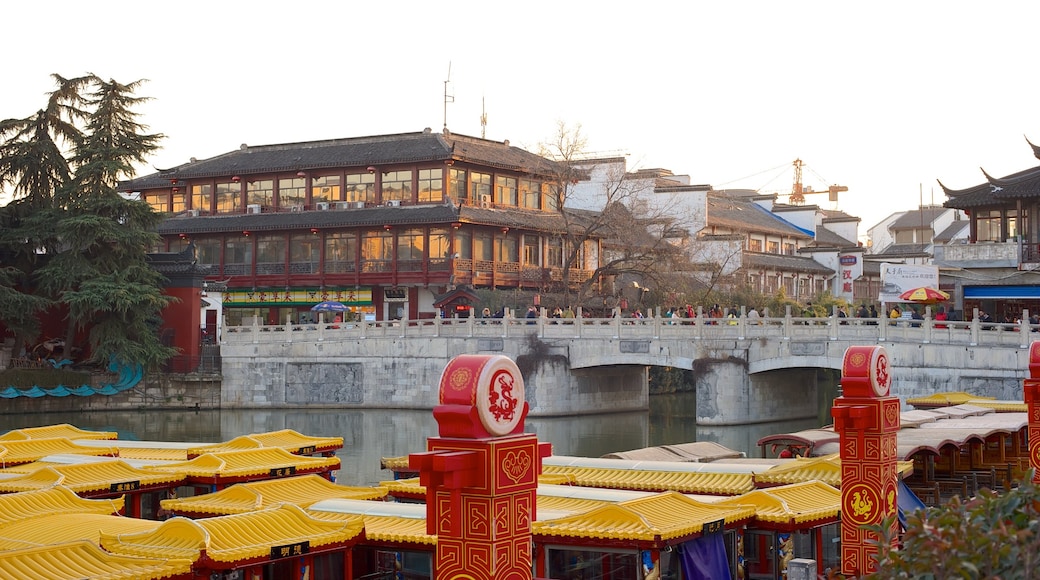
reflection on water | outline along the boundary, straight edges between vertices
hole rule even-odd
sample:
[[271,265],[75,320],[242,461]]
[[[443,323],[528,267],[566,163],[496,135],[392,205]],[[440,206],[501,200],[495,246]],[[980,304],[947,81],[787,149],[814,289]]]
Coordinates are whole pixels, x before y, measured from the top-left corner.
[[[337,480],[344,485],[373,485],[393,475],[380,469],[380,458],[398,456],[425,450],[426,437],[436,436],[436,423],[430,411],[372,410],[285,410],[153,411],[143,412],[119,411],[0,416],[0,432],[18,428],[67,423],[89,430],[117,431],[122,439],[199,442],[223,442],[242,435],[287,429],[292,429],[306,435],[344,437],[344,448],[337,453],[343,463]],[[651,396],[651,411],[572,417],[534,418],[526,421],[526,430],[551,443],[555,454],[593,456],[650,446],[698,441],[713,441],[755,457],[758,453],[757,440],[765,435],[821,426],[817,420],[718,427],[696,425],[695,394]]]

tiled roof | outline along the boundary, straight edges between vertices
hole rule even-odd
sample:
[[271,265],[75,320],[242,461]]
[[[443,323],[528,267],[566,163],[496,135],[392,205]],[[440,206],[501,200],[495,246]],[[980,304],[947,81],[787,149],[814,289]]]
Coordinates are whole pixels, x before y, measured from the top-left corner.
[[28,578],[46,578],[52,580],[79,580],[85,578],[104,578],[108,580],[155,580],[191,574],[193,561],[185,559],[141,558],[120,556],[109,554],[87,540],[70,543],[15,550],[0,553],[0,576],[13,579]]
[[[413,477],[382,481],[378,484],[381,488],[385,488],[390,496],[398,498],[419,499],[425,499],[426,488],[420,484],[420,477]],[[567,473],[541,473],[538,478],[539,484],[566,485],[576,484],[574,477]]]
[[257,482],[240,483],[213,493],[190,497],[161,500],[163,509],[180,514],[226,515],[250,512],[268,508],[283,503],[290,503],[302,507],[306,507],[317,501],[333,498],[376,500],[385,498],[388,490],[383,487],[348,487],[335,484],[315,474]]
[[37,461],[49,455],[64,454],[76,454],[98,456],[117,456],[118,450],[113,447],[105,448],[89,447],[78,445],[65,438],[36,438],[32,439],[0,441],[0,461],[7,466]]
[[745,267],[795,271],[801,272],[827,274],[831,274],[835,272],[810,258],[799,256],[750,252],[744,252],[743,257],[743,263]]
[[165,521],[153,531],[134,534],[101,534],[100,541],[102,547],[112,553],[130,556],[162,558],[181,558],[197,561],[204,549],[206,557],[216,562],[232,563],[258,559],[265,561],[270,557],[272,548],[307,541],[311,552],[327,547],[352,544],[363,534],[364,526],[360,517],[354,517],[342,522],[334,522],[316,519],[297,506],[286,504],[274,508],[245,514],[222,516],[198,520],[176,517]]
[[56,424],[47,426],[17,429],[9,431],[0,437],[0,440],[11,440],[47,438],[88,439],[114,439],[118,438],[118,433],[114,432],[91,431],[83,430],[68,424]]
[[917,210],[906,211],[887,228],[891,231],[926,228],[930,228],[933,221],[950,209],[942,207],[925,207]]
[[338,468],[340,464],[339,457],[312,457],[296,455],[277,447],[213,453],[206,453],[184,462],[154,466],[152,470],[178,474],[195,479],[229,479],[264,476],[276,470],[293,469],[295,473],[322,472]]
[[875,258],[886,256],[898,257],[921,256],[926,256],[930,254],[926,251],[930,244],[893,244],[885,248],[884,252],[874,253],[870,255]]
[[731,525],[752,518],[755,510],[749,506],[724,506],[702,503],[675,492],[664,492],[652,496],[610,504],[606,504],[587,512],[566,517],[535,521],[532,526],[532,532],[535,537],[550,538],[568,537],[599,540],[643,541],[657,544],[699,536],[705,524],[721,520]]
[[169,186],[171,179],[193,179],[238,176],[244,179],[251,175],[305,171],[319,174],[323,169],[383,167],[424,162],[458,162],[539,175],[559,174],[554,162],[504,142],[498,142],[467,136],[424,131],[419,133],[411,133],[256,146],[243,145],[238,149],[208,159],[198,160],[120,183],[120,191],[132,191]]
[[646,491],[665,491],[670,490],[686,493],[695,493],[719,495],[736,495],[753,489],[752,473],[722,473],[647,471],[641,470],[559,466],[545,465],[542,473],[570,475],[576,485],[617,489],[626,489]]
[[138,533],[153,530],[160,525],[159,521],[141,519],[109,514],[79,513],[74,514],[56,513],[17,521],[0,526],[0,551],[24,548],[35,546],[84,540],[97,544],[101,533],[117,534]]
[[206,453],[215,453],[248,449],[269,448],[280,448],[292,453],[299,453],[302,449],[309,454],[331,452],[343,448],[343,437],[323,437],[307,436],[290,429],[282,430],[260,433],[237,437],[225,443],[189,449],[187,453],[190,458]]
[[942,205],[948,208],[968,209],[987,206],[1003,205],[1014,199],[1040,197],[1040,165],[1000,178],[990,176],[984,172],[985,182],[968,188],[956,190],[947,187],[940,182],[941,186],[949,199]]
[[[250,231],[254,232],[295,230],[311,228],[326,229],[331,228],[394,225],[446,225],[456,222],[555,232],[566,231],[568,222],[556,212],[540,211],[507,207],[485,208],[468,205],[457,206],[439,203],[389,207],[379,206],[375,207],[250,214],[226,214],[210,216],[192,216],[186,213],[165,220],[158,226],[158,233],[167,235]],[[581,220],[572,218],[572,224]]]
[[956,235],[960,233],[964,230],[968,229],[970,222],[966,220],[955,220],[943,230],[933,237],[933,243],[945,243],[950,241],[956,237]]
[[824,227],[818,227],[816,231],[814,241],[817,246],[844,248],[851,248],[858,247],[858,243],[847,239],[841,236]]
[[117,513],[124,508],[124,497],[109,499],[84,499],[68,488],[60,485],[39,490],[0,495],[0,525],[25,519],[33,519],[39,516],[58,513],[67,515],[79,513],[90,513],[107,515]]
[[111,461],[43,467],[29,474],[18,477],[0,480],[0,493],[27,491],[43,489],[59,484],[67,487],[77,493],[85,493],[111,490],[113,485],[128,482],[137,482],[142,490],[149,487],[174,485],[183,481],[184,477],[180,475],[149,470],[137,469],[122,461],[115,459]]
[[739,232],[752,232],[776,234],[796,238],[809,239],[809,235],[754,203],[727,196],[708,194],[707,199],[707,226],[719,226]]
[[730,505],[753,506],[755,511],[755,517],[758,522],[788,525],[802,525],[815,522],[826,523],[835,521],[840,514],[841,492],[831,485],[818,481],[810,481],[788,485],[757,490],[735,497],[719,501],[716,505]]
[[311,510],[307,512],[317,519],[329,521],[343,521],[360,516],[364,520],[365,538],[364,544],[382,544],[405,545],[415,547],[435,547],[437,542],[437,535],[427,534],[427,523],[425,518],[419,518],[385,515],[362,514],[358,515],[336,512]]

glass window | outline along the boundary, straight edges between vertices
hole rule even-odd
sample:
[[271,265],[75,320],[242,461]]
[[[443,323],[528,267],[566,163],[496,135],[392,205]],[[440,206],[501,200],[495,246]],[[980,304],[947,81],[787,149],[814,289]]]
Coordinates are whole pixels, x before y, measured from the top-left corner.
[[193,185],[191,189],[191,208],[196,209],[203,213],[207,213],[212,211],[213,188],[211,184],[203,184],[199,185]]
[[1001,219],[999,210],[975,211],[977,241],[1001,241],[1000,223]]
[[470,199],[476,204],[484,203],[485,201],[490,203],[492,199],[492,175],[483,173],[471,172],[470,177]]
[[425,258],[425,240],[423,230],[414,228],[402,231],[397,236],[397,267],[399,271],[421,271],[423,262]]
[[463,200],[467,199],[467,186],[466,171],[461,169],[450,169],[449,174],[448,195],[455,200]]
[[279,179],[278,186],[279,207],[285,208],[299,207],[301,210],[305,204],[306,196],[306,179],[299,177]]
[[324,272],[329,273],[335,273],[354,272],[358,248],[357,237],[353,232],[331,232],[325,236],[325,251]]
[[493,236],[491,232],[486,231],[474,232],[472,244],[473,246],[473,259],[478,260],[490,261],[493,260],[494,252]]
[[447,229],[439,228],[431,228],[429,236],[429,259],[443,259],[449,257],[450,249],[450,235]]
[[471,234],[468,230],[458,230],[455,234],[455,250],[461,259],[473,259]]
[[553,237],[548,240],[545,267],[560,267],[563,263],[563,242],[561,237]]
[[384,202],[392,200],[408,201],[412,201],[412,181],[413,173],[410,169],[403,171],[392,171],[383,173],[381,184],[381,195]]
[[542,208],[551,211],[558,211],[566,195],[566,184],[551,183],[553,184],[542,184]]
[[495,202],[501,204],[512,206],[518,205],[518,200],[517,179],[509,177],[499,176],[495,179],[496,191]]
[[248,181],[246,186],[247,202],[248,205],[257,205],[270,207],[274,207],[274,184],[273,180],[257,180],[253,181]]
[[784,251],[784,255],[795,255],[795,243],[783,243]]
[[277,274],[285,274],[286,250],[286,240],[284,235],[279,234],[277,235],[266,235],[257,237],[257,256],[256,275]]
[[780,243],[777,241],[767,241],[766,246],[766,252],[772,254],[780,254]]
[[361,244],[361,262],[362,271],[369,272],[380,272],[391,271],[393,255],[393,233],[380,230],[374,230],[363,233]]
[[218,183],[215,185],[216,193],[217,213],[233,213],[241,210],[241,184],[232,182]]
[[519,239],[517,234],[503,234],[499,239],[498,250],[496,260],[500,262],[509,262],[514,263],[519,261],[518,253]]
[[311,273],[317,273],[319,264],[321,243],[320,235],[312,234],[304,234],[293,234],[290,239],[290,266],[292,273],[298,273],[302,274]]
[[253,253],[253,239],[247,236],[237,236],[228,238],[225,245],[224,258],[224,275],[246,275],[251,274],[252,259]]
[[180,191],[172,193],[172,206],[171,211],[175,213],[185,211],[187,208],[187,193],[183,191]]
[[429,169],[419,170],[418,175],[418,201],[423,202],[437,202],[443,200],[443,169]]
[[312,177],[311,187],[312,203],[337,201],[341,201],[341,179],[339,175],[322,176]]
[[748,247],[749,251],[756,252],[762,252],[763,245],[761,239],[752,238],[748,240]]
[[549,568],[547,577],[556,578],[580,578],[584,580],[635,580],[642,565],[638,556],[635,552],[620,552],[573,549],[565,549],[549,548],[547,561]]
[[[1011,239],[1016,238],[1021,234],[1024,234],[1024,227],[1026,222],[1024,219],[1020,220],[1018,216],[1018,212],[1014,209],[1007,210],[1007,238]],[[174,211],[180,211],[176,209],[176,192],[174,195]],[[1024,218],[1025,211],[1023,211],[1023,216]]]
[[524,265],[533,266],[538,266],[540,263],[539,259],[540,253],[539,249],[540,241],[537,235],[524,235],[524,244],[523,261]]
[[522,207],[533,209],[541,209],[541,184],[535,181],[523,179],[519,181],[519,195]]
[[147,203],[157,212],[168,212],[168,195],[166,192],[158,193],[153,192],[151,193],[142,193],[141,199]]
[[196,256],[198,265],[203,266],[210,266],[216,269],[220,264],[220,254],[222,246],[222,240],[219,238],[199,238],[194,240],[196,245]]
[[375,174],[364,173],[362,174],[349,174],[346,176],[345,197],[348,202],[376,203],[375,190]]

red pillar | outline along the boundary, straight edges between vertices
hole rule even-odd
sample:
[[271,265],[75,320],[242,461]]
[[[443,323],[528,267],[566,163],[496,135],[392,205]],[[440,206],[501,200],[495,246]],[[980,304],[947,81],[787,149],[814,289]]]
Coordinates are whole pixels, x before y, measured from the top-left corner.
[[538,443],[535,435],[522,433],[528,408],[524,398],[523,378],[514,362],[505,356],[462,355],[450,360],[441,377],[439,405],[434,409],[440,436],[428,438],[427,452],[409,455],[409,466],[420,472],[420,481],[427,489],[427,530],[438,537],[434,566],[434,580],[461,578],[473,580],[532,580],[532,523],[536,516],[535,498],[542,457],[548,454],[550,445]]
[[900,403],[897,397],[889,396],[891,381],[887,354],[882,346],[854,346],[847,349],[844,356],[841,383],[843,396],[835,400],[832,413],[840,439],[841,475],[841,558],[843,574],[858,576],[876,571],[878,547],[871,542],[880,538],[877,533],[866,530],[864,526],[881,524],[885,517],[892,516],[889,531],[894,544],[897,538],[898,524],[895,516],[897,509],[897,436],[900,426]]
[[1026,405],[1028,421],[1027,435],[1030,466],[1033,470],[1033,482],[1040,485],[1040,341],[1035,341],[1030,344],[1029,355],[1029,368],[1030,378],[1024,380],[1024,401]]

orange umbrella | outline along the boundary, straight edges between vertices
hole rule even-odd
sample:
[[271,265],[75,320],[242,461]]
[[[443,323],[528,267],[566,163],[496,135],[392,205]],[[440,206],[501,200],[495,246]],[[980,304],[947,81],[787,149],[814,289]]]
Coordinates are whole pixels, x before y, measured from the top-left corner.
[[950,297],[948,293],[942,291],[931,287],[919,287],[906,291],[899,296],[900,300],[918,303],[935,303],[947,301]]

